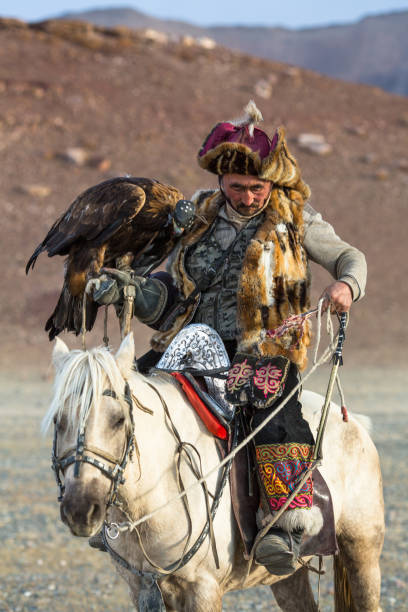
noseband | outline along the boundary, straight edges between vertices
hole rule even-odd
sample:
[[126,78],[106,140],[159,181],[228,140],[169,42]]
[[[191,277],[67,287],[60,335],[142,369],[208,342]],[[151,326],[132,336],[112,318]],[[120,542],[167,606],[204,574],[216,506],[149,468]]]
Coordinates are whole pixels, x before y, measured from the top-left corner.
[[[124,471],[134,449],[134,436],[133,403],[129,385],[126,381],[124,392],[124,398],[129,406],[129,410],[131,425],[131,429],[127,436],[126,444],[122,460],[119,462],[110,454],[95,447],[90,445],[85,445],[85,429],[80,429],[78,433],[76,447],[71,447],[64,452],[61,456],[57,457],[57,424],[55,424],[54,433],[52,455],[52,468],[55,474],[56,480],[59,490],[58,502],[61,502],[64,495],[65,487],[60,476],[68,466],[74,463],[74,477],[79,478],[81,463],[87,463],[94,466],[110,479],[112,483],[109,500],[107,506],[109,506],[115,501],[119,485],[124,484],[125,480],[123,476]],[[115,392],[110,389],[106,389],[102,394],[117,399]],[[88,454],[87,451],[99,457],[113,465],[113,467]]]

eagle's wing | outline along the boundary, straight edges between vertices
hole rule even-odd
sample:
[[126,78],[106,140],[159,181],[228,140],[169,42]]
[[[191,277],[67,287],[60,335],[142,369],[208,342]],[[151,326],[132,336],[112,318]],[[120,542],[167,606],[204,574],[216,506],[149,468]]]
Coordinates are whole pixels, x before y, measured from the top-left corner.
[[42,242],[36,249],[28,261],[26,268],[26,274],[32,266],[33,268],[37,258],[42,252],[47,251],[49,257],[56,255],[67,255],[73,243],[79,240],[93,241],[94,246],[104,243],[123,226],[129,223],[142,209],[146,199],[146,194],[143,186],[147,179],[140,179],[140,185],[135,182],[139,179],[128,180],[124,177],[114,178],[88,189],[78,196],[63,215],[55,222]]

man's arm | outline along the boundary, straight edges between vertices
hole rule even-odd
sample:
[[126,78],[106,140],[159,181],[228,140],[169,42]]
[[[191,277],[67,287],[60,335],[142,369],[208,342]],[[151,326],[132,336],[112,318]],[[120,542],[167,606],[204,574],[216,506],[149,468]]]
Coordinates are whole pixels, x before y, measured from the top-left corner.
[[[174,284],[172,277],[166,272],[160,271],[145,278],[137,276],[132,279],[135,289],[135,295],[133,305],[133,314],[143,323],[154,329],[159,329],[166,318],[168,312],[179,297],[179,293]],[[123,303],[123,288],[127,281],[126,282],[126,275],[122,282],[118,279],[105,277],[93,295],[94,300],[101,305],[105,305],[114,304],[117,309],[121,310]]]
[[324,304],[325,309],[330,302],[337,311],[348,311],[353,301],[357,301],[363,297],[366,283],[367,269],[365,257],[360,251],[339,238],[331,225],[323,220],[320,214],[315,211],[310,205],[306,204],[304,211],[305,232],[304,245],[310,259],[322,266],[337,280],[324,290],[321,297],[327,298]]

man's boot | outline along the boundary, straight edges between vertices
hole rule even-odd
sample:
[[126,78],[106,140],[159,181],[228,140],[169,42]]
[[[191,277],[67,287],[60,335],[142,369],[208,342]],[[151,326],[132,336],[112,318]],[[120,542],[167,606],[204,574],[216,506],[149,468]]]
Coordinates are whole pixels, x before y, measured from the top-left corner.
[[296,568],[296,563],[299,553],[303,529],[300,529],[289,533],[279,527],[272,527],[257,545],[254,557],[256,563],[264,566],[271,574],[281,576],[292,574]]

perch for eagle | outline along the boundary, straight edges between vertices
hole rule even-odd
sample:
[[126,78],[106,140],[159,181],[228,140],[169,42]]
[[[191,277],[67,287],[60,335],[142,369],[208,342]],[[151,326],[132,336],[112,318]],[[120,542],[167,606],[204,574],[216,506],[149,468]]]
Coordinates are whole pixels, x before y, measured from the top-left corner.
[[[102,267],[116,267],[123,257],[140,274],[143,269],[157,267],[169,254],[182,231],[193,223],[194,209],[192,203],[184,200],[181,191],[152,179],[131,177],[117,177],[105,181],[84,191],[55,222],[44,239],[37,247],[27,263],[26,273],[33,267],[39,255],[46,250],[49,257],[56,255],[67,256],[63,287],[56,307],[45,326],[51,340],[64,330],[80,333],[82,324],[82,305],[85,287],[89,279],[98,277]],[[88,295],[86,301],[86,330],[92,330],[99,305]]]

